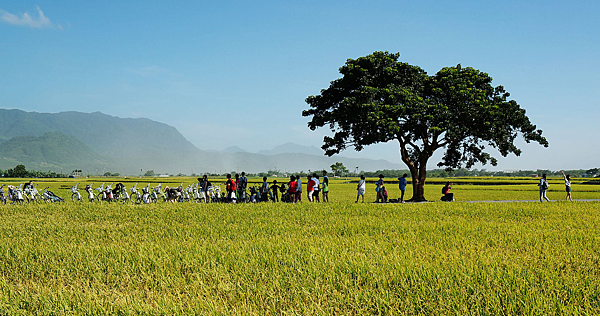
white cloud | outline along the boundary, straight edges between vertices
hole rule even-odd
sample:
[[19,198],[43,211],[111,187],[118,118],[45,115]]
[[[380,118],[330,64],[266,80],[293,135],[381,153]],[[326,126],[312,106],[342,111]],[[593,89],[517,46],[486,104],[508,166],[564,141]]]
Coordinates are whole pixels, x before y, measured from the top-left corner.
[[33,15],[33,16],[28,13],[24,13],[20,16],[16,15],[0,9],[0,21],[13,25],[20,26],[27,26],[33,28],[53,28],[62,29],[62,25],[52,23],[49,18],[46,17],[40,8],[36,6],[38,12],[38,16]]

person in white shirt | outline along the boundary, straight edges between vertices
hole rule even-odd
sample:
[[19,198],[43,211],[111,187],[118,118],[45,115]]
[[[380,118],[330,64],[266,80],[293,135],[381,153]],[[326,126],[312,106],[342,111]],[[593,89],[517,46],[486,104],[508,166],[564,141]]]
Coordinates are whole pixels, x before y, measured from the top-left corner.
[[563,175],[565,182],[566,191],[567,193],[566,198],[568,201],[572,201],[571,192],[571,181],[570,176],[568,173],[566,176],[562,170],[561,172]]
[[355,203],[357,203],[361,195],[362,197],[362,201],[364,204],[366,185],[365,176],[363,175],[361,175],[361,177],[358,183],[357,188],[357,199]]
[[316,173],[313,173],[312,178],[313,181],[315,182],[314,189],[313,197],[316,202],[320,202],[319,195],[319,190],[320,186],[319,177]]

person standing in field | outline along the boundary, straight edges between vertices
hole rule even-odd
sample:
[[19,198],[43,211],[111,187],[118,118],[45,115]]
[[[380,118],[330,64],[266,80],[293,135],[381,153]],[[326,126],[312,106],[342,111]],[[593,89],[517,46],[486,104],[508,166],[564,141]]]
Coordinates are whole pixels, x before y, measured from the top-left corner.
[[203,188],[206,195],[206,203],[207,203],[211,202],[211,198],[210,193],[208,188],[212,185],[211,184],[208,179],[207,175],[204,175],[203,178],[204,179],[203,184]]
[[198,189],[201,200],[203,197],[205,200],[206,196],[204,189],[204,178],[200,177],[201,178],[197,178],[198,182]]
[[236,189],[234,193],[236,195],[237,199],[241,199],[241,195],[238,194],[238,193],[240,186],[240,175],[236,173],[234,177],[235,177],[235,179]]
[[273,180],[272,184],[270,187],[271,191],[273,194],[273,198],[274,202],[279,202],[279,191],[280,187],[277,184],[277,180]]
[[324,169],[322,172],[323,177],[322,184],[322,198],[323,202],[329,202],[328,196],[329,192],[329,183],[327,173]]
[[401,192],[400,203],[405,203],[404,201],[404,197],[405,191],[407,184],[407,178],[406,180],[407,175],[405,172],[402,177],[398,178],[399,182],[399,188]]
[[310,175],[308,175],[307,178],[307,197],[309,202],[313,202],[314,187],[315,183],[313,179],[312,179]]
[[290,181],[288,184],[288,190],[289,198],[291,203],[295,203],[296,193],[297,193],[296,190],[297,183],[295,177],[294,175],[290,176]]
[[227,196],[228,201],[235,204],[237,201],[236,194],[236,190],[237,186],[235,181],[232,179],[231,174],[227,174],[226,188]]
[[543,174],[539,184],[538,184],[540,192],[540,202],[543,202],[543,198],[544,199],[549,202],[551,201],[547,198],[546,193],[549,187],[549,185],[547,179],[547,175],[545,174]]
[[570,174],[565,175],[563,171],[560,172],[564,175],[563,176],[565,181],[566,192],[567,192],[566,198],[568,201],[572,201],[571,194],[571,183]]
[[360,197],[362,196],[362,201],[364,204],[366,185],[365,176],[363,175],[361,175],[360,179],[357,186],[357,199],[355,203],[358,203]]
[[381,174],[379,175],[379,179],[376,183],[376,192],[377,194],[375,203],[380,203],[378,202],[383,201],[383,195],[382,188],[384,184],[383,180],[384,176],[385,175]]
[[268,202],[269,200],[269,187],[266,176],[264,176],[263,179],[263,183],[261,186],[260,190],[261,196],[261,200],[264,202]]
[[299,175],[297,176],[296,177],[296,195],[295,199],[297,202],[301,202],[302,200],[302,184],[300,175]]
[[319,180],[319,176],[315,173],[313,173],[313,175],[312,180],[315,182],[313,187],[314,189],[313,198],[316,202],[320,202],[319,197],[319,193],[320,189],[319,187],[320,185]]
[[238,194],[241,198],[241,199],[245,201],[246,197],[247,179],[246,175],[245,177],[245,172],[242,172],[239,180],[239,184],[237,188],[238,192]]

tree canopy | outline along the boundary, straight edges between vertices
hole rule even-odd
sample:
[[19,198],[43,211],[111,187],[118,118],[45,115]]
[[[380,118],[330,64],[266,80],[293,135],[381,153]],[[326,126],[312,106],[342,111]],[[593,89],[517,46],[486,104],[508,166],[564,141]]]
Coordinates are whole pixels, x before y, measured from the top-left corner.
[[348,169],[340,162],[336,162],[330,166],[331,169],[335,176],[336,175],[343,175],[345,172],[346,174],[348,173]]
[[309,96],[306,100],[310,108],[302,112],[304,116],[311,117],[308,127],[312,130],[326,126],[333,132],[333,136],[325,136],[322,148],[329,157],[351,147],[360,152],[367,145],[395,140],[399,143],[402,161],[409,167],[413,181],[413,200],[424,200],[424,190],[427,162],[437,149],[445,148],[444,156],[438,165],[449,169],[465,167],[470,168],[476,163],[497,165],[497,161],[486,149],[485,145],[497,149],[502,156],[512,153],[518,156],[522,153],[513,142],[520,134],[527,143],[534,141],[547,147],[549,142],[542,136],[542,131],[536,128],[516,101],[507,99],[510,95],[502,86],[492,87],[492,79],[488,74],[470,67],[445,67],[431,77],[420,67],[398,62],[399,54],[384,52],[375,52],[367,56],[348,60],[339,70],[343,77],[331,82],[329,88],[322,90],[319,95]]

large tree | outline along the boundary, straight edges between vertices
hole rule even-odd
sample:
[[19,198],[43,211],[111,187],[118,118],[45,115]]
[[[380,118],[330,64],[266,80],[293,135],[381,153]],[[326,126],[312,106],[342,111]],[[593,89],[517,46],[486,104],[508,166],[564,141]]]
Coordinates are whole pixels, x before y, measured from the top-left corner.
[[438,165],[449,169],[465,167],[470,168],[476,163],[497,165],[497,160],[486,151],[485,144],[496,149],[503,157],[511,153],[519,156],[522,151],[515,146],[514,141],[520,134],[526,142],[535,141],[547,148],[548,142],[530,121],[525,112],[515,100],[508,100],[509,94],[502,86],[492,87],[492,79],[488,74],[469,67],[447,67],[430,77],[422,68],[398,61],[399,54],[384,52],[375,52],[367,56],[348,60],[339,70],[343,77],[331,82],[329,88],[322,90],[319,95],[309,96],[306,100],[310,108],[302,112],[303,116],[313,117],[307,126],[312,130],[326,125],[333,131],[333,136],[325,136],[322,148],[329,157],[351,146],[358,152],[368,145],[395,140],[399,143],[402,161],[408,166],[412,176],[413,201],[423,201],[427,162],[436,150],[442,148],[446,151]]

